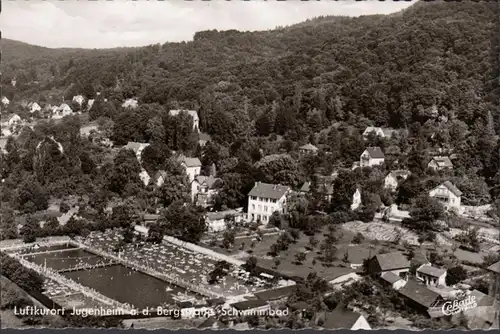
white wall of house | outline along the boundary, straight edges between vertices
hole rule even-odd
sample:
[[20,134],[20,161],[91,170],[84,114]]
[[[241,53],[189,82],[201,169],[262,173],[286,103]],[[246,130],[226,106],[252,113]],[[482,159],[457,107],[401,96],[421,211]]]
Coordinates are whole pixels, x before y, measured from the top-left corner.
[[398,182],[397,178],[390,174],[388,175],[387,175],[384,181],[384,187],[393,191],[396,190],[397,186],[398,186]]
[[368,151],[365,150],[362,154],[360,158],[360,167],[369,167],[383,164],[384,162],[384,158],[372,158],[368,152]]
[[406,274],[406,276],[407,276],[409,272],[409,268],[404,268],[402,269],[394,270],[390,270],[382,271],[381,274],[387,272],[391,272],[401,277],[403,276],[400,274]]
[[286,199],[286,194],[279,199],[280,200],[259,197],[251,196],[249,197],[248,210],[248,220],[256,221],[260,218],[261,223],[267,224],[271,215],[276,211],[281,213],[285,213]]
[[356,210],[361,204],[361,193],[358,188],[356,191],[353,196],[353,200],[351,206],[351,210]]
[[183,164],[185,166],[186,174],[187,174],[189,178],[189,182],[193,182],[193,181],[197,175],[200,175],[201,171],[201,166],[191,167],[187,167],[187,166]]
[[417,271],[416,273],[416,277],[427,285],[436,286],[446,286],[446,273],[445,273],[438,277],[436,277]]
[[460,213],[461,201],[461,197],[456,195],[452,192],[444,185],[440,185],[429,192],[429,196],[437,199],[441,201],[441,202],[447,210],[453,209]]
[[367,330],[371,330],[371,328],[369,324],[365,318],[363,317],[365,316],[360,315],[360,316],[351,328],[351,330],[360,330],[358,329]]

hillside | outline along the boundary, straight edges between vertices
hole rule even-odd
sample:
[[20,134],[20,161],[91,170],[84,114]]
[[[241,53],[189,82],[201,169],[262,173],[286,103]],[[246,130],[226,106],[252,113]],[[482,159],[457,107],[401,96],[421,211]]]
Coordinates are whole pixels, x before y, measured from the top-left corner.
[[[191,42],[158,44],[149,47],[102,50],[48,49],[9,40],[2,40],[2,81],[5,95],[12,99],[32,99],[44,102],[49,92],[62,92],[67,99],[78,93],[92,95],[94,91],[101,91],[112,100],[119,101],[136,95],[142,103],[156,103],[192,107],[201,106],[208,114],[219,104],[235,121],[248,117],[255,119],[261,112],[270,110],[274,102],[297,113],[297,120],[309,124],[307,115],[316,109],[330,121],[339,115],[350,114],[368,119],[378,125],[405,126],[414,121],[425,122],[427,111],[434,105],[444,114],[452,112],[463,121],[474,120],[477,110],[493,110],[495,65],[497,21],[497,4],[484,2],[421,2],[395,15],[363,16],[359,18],[323,17],[292,26],[263,32],[213,31],[198,32]],[[14,76],[18,83],[14,89],[8,85]],[[323,128],[326,123],[313,126]]]

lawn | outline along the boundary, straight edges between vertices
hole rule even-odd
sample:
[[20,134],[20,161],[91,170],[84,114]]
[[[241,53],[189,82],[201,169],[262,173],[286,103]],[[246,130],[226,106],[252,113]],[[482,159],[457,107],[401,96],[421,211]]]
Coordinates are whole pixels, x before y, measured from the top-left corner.
[[[359,245],[352,245],[351,242],[356,233],[352,229],[339,226],[337,235],[341,237],[335,245],[337,248],[336,259],[331,266],[326,266],[321,263],[319,251],[322,242],[328,232],[327,228],[324,228],[322,232],[315,235],[318,243],[314,250],[308,250],[309,242],[310,237],[302,233],[297,241],[289,246],[288,251],[280,252],[277,257],[280,261],[277,270],[286,275],[292,276],[305,277],[311,272],[316,272],[323,277],[330,280],[335,278],[343,274],[354,271],[350,267],[350,263],[357,264],[362,264],[363,259],[376,254],[383,248],[396,251],[396,247],[388,242],[378,242],[367,238]],[[268,255],[271,245],[275,244],[279,236],[277,235],[265,235],[261,241],[258,241],[252,237],[236,239],[234,246],[229,250],[225,250],[226,253],[236,258],[244,260],[254,255],[258,260],[258,265],[267,268],[276,270],[274,257]],[[306,259],[300,264],[297,265],[295,255],[300,252],[306,252]],[[349,264],[343,261],[343,258],[347,251]],[[220,252],[221,248],[211,248]],[[243,252],[240,248],[244,242]],[[254,242],[254,247],[249,246]],[[398,250],[402,250],[401,245]]]

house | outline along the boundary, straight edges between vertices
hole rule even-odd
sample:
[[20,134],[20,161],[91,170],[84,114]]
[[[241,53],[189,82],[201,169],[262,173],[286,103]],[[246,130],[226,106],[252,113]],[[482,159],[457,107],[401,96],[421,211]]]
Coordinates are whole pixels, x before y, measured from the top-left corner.
[[72,110],[67,103],[63,103],[58,107],[54,106],[52,110],[52,118],[55,119],[60,119],[66,116],[71,115],[73,111]]
[[413,308],[423,313],[428,314],[430,308],[436,308],[440,306],[443,302],[443,298],[438,293],[433,291],[429,289],[424,285],[410,279],[398,292],[405,297],[408,305]]
[[225,329],[229,327],[214,316],[210,316],[212,317],[207,318],[204,322],[197,327],[199,329]]
[[355,330],[363,329],[361,330],[371,330],[371,328],[365,317],[359,313],[349,310],[343,305],[339,305],[331,312],[326,312],[319,317],[323,319],[321,327],[328,330],[342,329]]
[[410,174],[410,172],[406,170],[394,170],[396,171],[391,171],[386,177],[384,180],[384,188],[393,191],[395,191],[400,182],[407,179]]
[[253,314],[264,313],[269,311],[270,307],[268,303],[262,300],[258,299],[254,299],[252,300],[248,300],[231,304],[230,305],[233,309],[233,313],[245,315],[246,314]]
[[372,257],[368,262],[368,272],[372,274],[381,274],[385,272],[392,272],[402,278],[406,278],[408,274],[410,267],[410,263],[404,254],[400,252],[393,252],[391,253],[379,254]]
[[1,130],[0,137],[8,137],[12,135],[12,132],[7,128],[2,128]]
[[385,135],[381,127],[378,127],[368,126],[363,133],[364,140],[365,139],[367,139],[369,135],[373,133],[376,136],[381,137],[385,137]]
[[226,211],[212,212],[207,212],[205,215],[205,220],[207,223],[209,232],[214,232],[221,231],[226,229],[225,218],[228,215],[233,215],[235,219],[235,223],[240,223],[243,218],[243,213],[239,210],[224,210]]
[[22,120],[20,116],[16,114],[7,114],[9,115],[2,116],[1,119],[2,119],[1,126],[10,128],[15,127],[21,124],[22,122]]
[[365,149],[365,151],[361,154],[360,159],[360,167],[369,167],[377,165],[380,165],[384,163],[385,156],[380,147],[369,147]]
[[490,296],[497,296],[497,295],[500,290],[500,261],[493,264],[487,268],[487,271],[489,271],[491,275],[491,284],[488,291]]
[[28,106],[30,113],[38,112],[42,110],[41,106],[38,103],[34,102],[32,104],[31,102]]
[[429,196],[438,199],[444,206],[448,210],[454,210],[460,213],[461,203],[461,198],[462,192],[457,188],[449,181],[444,182],[444,183],[433,189],[429,191]]
[[189,179],[189,182],[193,182],[196,176],[201,174],[201,168],[202,164],[198,158],[192,158],[183,156],[179,156],[179,161],[183,167],[184,167]]
[[256,182],[254,186],[247,196],[249,196],[248,209],[247,208],[248,215],[247,219],[252,221],[256,220],[261,221],[266,224],[269,222],[269,218],[274,212],[285,213],[286,201],[287,196],[291,190],[288,186],[269,184],[260,182]]
[[94,99],[89,99],[87,102],[87,111],[89,111],[92,107],[95,101]]
[[448,156],[434,156],[428,164],[428,168],[438,171],[449,169],[453,169],[453,164]]
[[11,81],[11,85],[14,87],[15,87],[17,82],[16,79],[12,79]]
[[318,150],[319,149],[315,146],[309,143],[300,147],[299,148],[299,152],[302,154],[317,154]]
[[145,169],[142,169],[140,173],[139,172],[139,177],[145,186],[147,186],[149,183],[151,179],[151,178]]
[[211,176],[207,176],[197,175],[191,183],[191,196],[192,202],[198,205],[203,207],[207,207],[211,205],[217,192],[217,191],[222,183],[222,179]]
[[123,148],[131,150],[135,153],[137,158],[140,163],[141,161],[141,156],[144,149],[150,145],[149,143],[129,142],[128,142],[126,146]]
[[263,291],[258,292],[253,295],[257,297],[257,298],[261,300],[266,302],[275,301],[284,301],[295,292],[297,288],[296,285],[287,285],[289,286],[280,287]]
[[[316,175],[316,189],[317,193],[321,194],[325,200],[330,201],[333,193],[333,184],[337,176],[326,176]],[[312,186],[312,182],[306,180],[302,186],[299,191],[300,193],[305,194],[310,193]]]
[[351,210],[356,210],[361,204],[362,203],[361,198],[361,193],[359,188],[358,187],[353,195],[353,198],[351,206]]
[[157,171],[153,179],[153,181],[156,186],[157,187],[161,187],[164,183],[167,176],[167,174],[165,170],[160,170],[158,171]]
[[172,116],[176,116],[180,114],[181,112],[185,112],[192,117],[193,121],[193,130],[196,130],[194,131],[199,132],[199,118],[196,110],[187,110],[179,109],[177,110],[170,110],[169,113]]
[[376,137],[388,138],[392,137],[394,134],[398,132],[397,130],[390,128],[386,128],[376,127],[368,126],[363,133],[364,140],[368,139],[369,136],[372,132]]
[[203,147],[207,144],[206,143],[210,141],[211,139],[210,135],[209,135],[205,133],[199,133],[198,142],[198,144],[202,147]]
[[137,100],[133,98],[128,98],[130,99],[126,99],[122,104],[122,107],[125,108],[129,108],[134,109],[138,107],[138,102]]
[[8,98],[4,96],[1,101],[2,103],[5,107],[9,105],[10,102]]
[[142,218],[144,226],[147,226],[156,223],[160,217],[160,215],[156,214],[144,214]]
[[447,272],[445,269],[436,268],[431,265],[427,264],[422,264],[416,271],[416,279],[423,281],[426,285],[437,286],[446,286],[446,282],[445,280]]
[[401,277],[390,271],[389,272],[385,272],[381,274],[381,280],[386,283],[390,285],[394,290],[398,290],[405,286],[407,282],[407,281],[401,278]]
[[80,105],[80,108],[85,100],[85,98],[81,95],[77,95],[73,97],[72,102],[77,103]]

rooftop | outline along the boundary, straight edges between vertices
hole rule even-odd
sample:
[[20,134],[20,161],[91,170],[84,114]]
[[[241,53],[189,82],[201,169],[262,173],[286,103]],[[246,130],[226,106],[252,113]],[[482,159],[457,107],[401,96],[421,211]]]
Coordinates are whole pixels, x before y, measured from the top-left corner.
[[392,252],[394,253],[379,254],[375,256],[380,266],[382,271],[405,268],[410,268],[410,263],[404,254],[400,252]]
[[417,269],[417,272],[434,277],[438,278],[445,274],[446,274],[446,270],[434,267],[430,265],[425,264],[423,265]]
[[231,304],[229,305],[236,309],[242,311],[258,308],[268,305],[267,302],[264,301],[260,299],[256,299],[252,300],[248,300]]
[[339,305],[331,312],[325,312],[325,319],[322,327],[326,329],[351,329],[357,321],[361,316],[361,314],[349,310],[343,306]]
[[254,294],[256,297],[262,300],[267,301],[275,300],[287,297],[289,296],[295,291],[296,287],[295,285],[291,285],[289,286],[281,287],[255,293]]
[[402,295],[417,303],[428,308],[432,306],[433,303],[441,297],[439,294],[429,289],[424,285],[416,282],[410,279],[403,288],[399,290]]
[[444,186],[451,192],[456,196],[461,196],[462,194],[462,192],[455,186],[449,181],[446,181],[441,185]]
[[277,185],[260,182],[256,182],[254,186],[248,195],[249,196],[263,197],[264,198],[279,199],[283,197],[290,189],[290,187],[281,185]]
[[170,110],[169,113],[170,115],[175,116],[176,116],[182,112],[186,112],[188,114],[194,119],[196,120],[199,119],[197,112],[198,111],[192,110],[177,109],[175,110]]
[[223,181],[219,178],[214,177],[212,176],[208,176],[198,175],[195,177],[195,181],[196,181],[201,185],[205,185],[210,188],[212,188],[216,183],[218,181],[222,182]]
[[384,272],[383,274],[382,272],[381,278],[385,281],[391,284],[392,284],[398,281],[402,280],[403,279],[394,273],[392,272]]
[[453,167],[453,165],[449,157],[445,156],[436,156],[432,158],[431,162],[434,161],[438,167]]
[[385,158],[385,156],[380,147],[367,147],[366,150],[370,156],[372,158],[377,159],[381,159]]
[[242,212],[234,210],[224,210],[226,211],[212,212],[208,212],[205,214],[207,219],[211,221],[217,220],[224,219],[226,215],[233,215],[237,216],[242,215]]
[[201,161],[197,158],[184,157],[180,157],[180,162],[185,164],[187,168],[188,167],[201,167]]
[[498,274],[500,274],[500,261],[498,262],[497,262],[487,268],[487,270],[494,272]]
[[315,151],[314,152],[318,151],[318,148],[315,146],[309,143],[300,147],[298,148],[301,150]]

